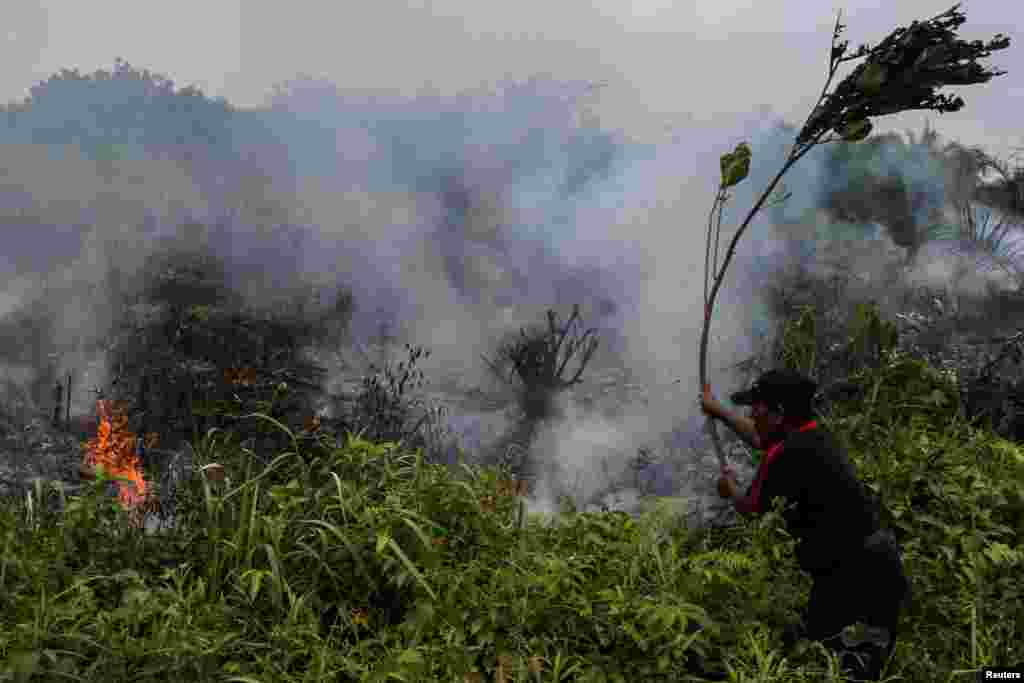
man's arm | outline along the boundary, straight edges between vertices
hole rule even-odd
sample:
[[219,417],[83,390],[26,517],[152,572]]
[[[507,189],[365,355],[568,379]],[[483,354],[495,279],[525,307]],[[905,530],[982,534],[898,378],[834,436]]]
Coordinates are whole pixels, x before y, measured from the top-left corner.
[[761,449],[760,440],[757,434],[755,425],[752,419],[731,412],[711,395],[710,386],[706,386],[702,399],[702,409],[705,414],[724,422],[746,443],[756,449]]
[[746,443],[753,448],[757,449],[761,449],[760,440],[754,422],[751,418],[745,417],[727,410],[722,406],[717,418],[724,422]]
[[[742,440],[753,448],[760,449],[761,443],[753,420],[733,413],[727,409],[713,397],[710,391],[710,387],[706,387],[702,399],[702,411],[713,418],[723,420]],[[755,511],[751,498],[751,487],[744,496],[740,496],[735,477],[735,473],[729,465],[723,465],[723,469],[719,484],[719,492],[722,497],[732,499],[737,512],[747,514]]]

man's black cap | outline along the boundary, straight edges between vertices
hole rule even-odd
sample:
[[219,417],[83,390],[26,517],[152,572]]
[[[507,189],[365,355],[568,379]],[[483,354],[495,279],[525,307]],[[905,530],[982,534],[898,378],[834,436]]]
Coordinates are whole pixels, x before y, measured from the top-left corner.
[[788,370],[770,370],[761,375],[748,390],[731,394],[730,399],[735,405],[748,406],[757,401],[761,401],[773,407],[781,407],[785,413],[796,412],[806,412],[811,410],[813,398],[817,390],[817,382],[799,373]]

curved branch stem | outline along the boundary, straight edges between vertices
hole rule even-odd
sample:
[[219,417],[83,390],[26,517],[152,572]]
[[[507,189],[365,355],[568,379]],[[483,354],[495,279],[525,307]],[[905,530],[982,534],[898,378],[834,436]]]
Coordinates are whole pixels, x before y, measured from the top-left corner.
[[[705,317],[701,333],[699,355],[699,380],[701,389],[708,386],[707,375],[707,353],[711,316],[716,296],[723,282],[726,270],[734,255],[738,241],[786,172],[819,142],[821,134],[817,138],[795,148],[790,154],[786,162],[757,200],[733,237],[726,252],[721,268],[715,275],[711,291],[705,302]],[[707,429],[711,437],[720,464],[725,465],[725,457],[713,418],[707,417]],[[721,191],[716,199],[716,204],[722,201]],[[709,239],[711,230],[709,223]]]

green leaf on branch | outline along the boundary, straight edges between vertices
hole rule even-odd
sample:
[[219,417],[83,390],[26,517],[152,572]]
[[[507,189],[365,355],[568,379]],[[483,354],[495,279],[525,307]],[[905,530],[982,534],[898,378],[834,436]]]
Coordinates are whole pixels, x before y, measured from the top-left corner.
[[887,79],[888,71],[883,65],[876,63],[868,63],[863,71],[857,79],[857,85],[862,92],[867,95],[878,95]]
[[751,152],[749,144],[740,142],[733,152],[721,156],[720,160],[721,172],[721,188],[733,187],[746,178],[750,170]]
[[842,127],[838,132],[842,139],[847,142],[856,142],[864,140],[871,132],[873,125],[869,119],[859,119],[851,122]]

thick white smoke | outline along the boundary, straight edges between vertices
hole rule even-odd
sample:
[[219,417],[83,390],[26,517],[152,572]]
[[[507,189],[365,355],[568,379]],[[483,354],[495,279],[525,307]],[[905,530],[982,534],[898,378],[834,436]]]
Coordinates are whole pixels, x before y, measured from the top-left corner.
[[[579,481],[587,498],[608,480],[596,464],[607,458],[613,476],[638,449],[671,432],[693,432],[702,422],[696,407],[698,340],[703,319],[706,222],[718,181],[719,157],[744,139],[753,145],[754,161],[749,179],[737,189],[724,223],[719,262],[740,220],[782,162],[792,135],[765,109],[747,116],[692,120],[662,139],[642,142],[606,127],[595,114],[583,114],[602,94],[583,84],[536,80],[500,84],[458,96],[379,96],[348,92],[322,80],[299,80],[280,89],[268,107],[230,111],[217,142],[187,158],[164,154],[165,148],[134,141],[111,160],[97,162],[70,145],[14,143],[5,146],[2,194],[6,235],[11,238],[2,309],[11,312],[40,305],[53,313],[55,342],[63,351],[56,372],[87,371],[81,387],[102,385],[108,378],[100,346],[118,320],[120,304],[138,285],[148,258],[168,235],[209,246],[225,263],[230,284],[251,305],[267,309],[310,287],[327,295],[344,286],[354,293],[353,335],[361,344],[389,323],[400,340],[425,345],[433,355],[421,365],[431,378],[455,378],[465,388],[489,381],[480,355],[493,355],[497,341],[510,331],[540,322],[552,306],[564,317],[574,303],[583,306],[585,323],[600,328],[603,344],[592,371],[624,366],[641,392],[609,414],[582,411],[566,402],[566,419],[543,429],[535,445],[552,478],[540,484],[543,492],[570,489]],[[736,251],[714,311],[708,366],[719,397],[736,388],[740,378],[730,367],[754,354],[755,333],[775,328],[764,316],[761,295],[767,279],[786,264],[817,262],[816,234],[793,240],[764,215],[753,224]],[[815,209],[822,184],[822,154],[810,154],[785,179],[792,196],[783,214],[789,220]],[[924,257],[921,272],[934,279],[950,272]],[[942,185],[927,169],[908,168],[923,184]],[[92,396],[78,392],[72,408],[86,413]],[[862,266],[878,265],[878,251],[866,251]]]

